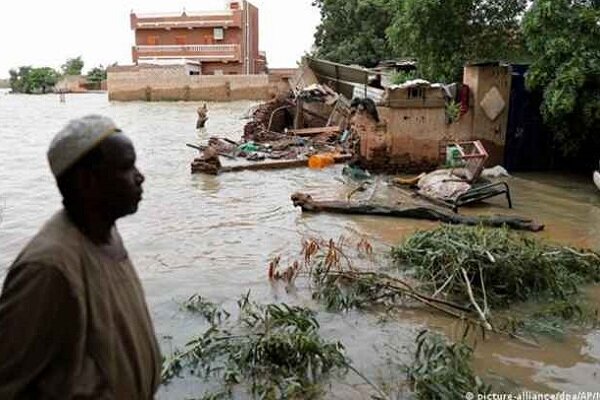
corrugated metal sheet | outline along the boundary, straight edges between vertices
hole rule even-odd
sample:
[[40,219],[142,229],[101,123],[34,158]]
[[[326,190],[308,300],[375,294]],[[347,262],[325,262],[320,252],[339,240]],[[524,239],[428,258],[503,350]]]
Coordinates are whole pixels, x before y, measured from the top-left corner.
[[353,97],[355,84],[368,85],[369,70],[359,67],[349,66],[328,61],[309,57],[305,57],[305,62],[315,74],[321,83],[327,84],[333,89],[349,98]]
[[375,88],[371,87],[366,87],[366,96],[365,93],[365,85],[354,85],[353,98],[360,97],[362,98],[365,97],[372,99],[376,104],[382,103],[385,92],[385,90]]

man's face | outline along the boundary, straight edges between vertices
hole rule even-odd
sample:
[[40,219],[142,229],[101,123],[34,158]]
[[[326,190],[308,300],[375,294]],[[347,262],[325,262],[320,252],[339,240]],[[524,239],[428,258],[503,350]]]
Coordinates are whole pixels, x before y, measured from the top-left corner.
[[94,173],[98,198],[101,199],[99,206],[112,218],[116,219],[136,212],[143,192],[142,185],[144,178],[135,165],[136,155],[132,142],[124,134],[114,134],[99,144],[102,152],[102,161],[98,167],[94,169]]

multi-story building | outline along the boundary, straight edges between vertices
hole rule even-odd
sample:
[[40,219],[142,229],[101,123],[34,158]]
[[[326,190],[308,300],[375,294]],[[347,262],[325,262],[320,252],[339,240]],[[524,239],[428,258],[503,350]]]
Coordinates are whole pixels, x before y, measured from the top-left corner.
[[133,63],[171,64],[184,62],[200,65],[197,73],[218,75],[225,74],[258,74],[266,72],[266,55],[259,50],[259,15],[257,7],[245,0],[241,1],[229,0],[227,10],[220,11],[188,12],[165,14],[137,14],[132,12],[130,16],[131,28],[135,33],[135,45],[132,49]]

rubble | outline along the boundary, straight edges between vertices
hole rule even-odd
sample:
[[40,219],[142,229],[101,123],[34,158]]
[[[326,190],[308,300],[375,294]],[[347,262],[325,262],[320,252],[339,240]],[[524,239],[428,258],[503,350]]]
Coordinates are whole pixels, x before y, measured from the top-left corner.
[[[461,100],[468,91],[468,86],[459,84],[443,85],[417,79],[385,88],[384,94],[370,98],[373,94],[367,85],[365,70],[317,60],[308,61],[291,83],[291,91],[253,108],[250,121],[246,123],[243,134],[238,142],[222,138],[210,138],[207,148],[202,147],[203,155],[192,162],[192,172],[215,174],[236,171],[304,167],[323,168],[338,162],[350,162],[343,175],[348,179],[368,181],[372,174],[421,173],[418,177],[407,179],[391,179],[391,185],[408,185],[414,188],[412,195],[424,199],[418,207],[388,208],[366,204],[355,206],[348,204],[332,207],[339,212],[356,212],[377,213],[439,220],[452,223],[487,223],[495,226],[506,223],[532,230],[541,229],[539,224],[518,218],[510,220],[494,217],[486,222],[449,213],[447,207],[456,212],[460,206],[505,194],[510,208],[512,204],[509,186],[503,182],[492,183],[480,180],[488,154],[481,141],[458,141],[444,136],[444,140],[404,139],[404,132],[389,131],[401,127],[408,129],[424,131],[422,135],[429,135],[426,110],[444,109],[450,101],[454,110],[448,124],[456,122],[464,113],[467,102]],[[438,157],[416,157],[414,153],[419,146],[409,140],[424,141],[423,146],[439,148]],[[401,123],[414,117],[392,113],[392,109],[412,110],[416,122]],[[298,205],[303,204],[303,209],[310,209],[312,199],[304,198]],[[498,169],[487,172],[493,176],[505,176],[506,172]],[[436,170],[445,156],[448,169]],[[364,91],[355,83],[364,81]],[[364,93],[364,97],[356,97],[357,93]],[[227,159],[221,164],[219,156]]]

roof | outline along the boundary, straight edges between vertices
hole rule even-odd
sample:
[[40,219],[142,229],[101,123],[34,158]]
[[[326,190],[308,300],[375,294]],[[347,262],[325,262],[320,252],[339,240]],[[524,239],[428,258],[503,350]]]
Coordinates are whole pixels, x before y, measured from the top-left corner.
[[321,83],[335,83],[332,87],[338,92],[343,94],[348,98],[352,98],[355,84],[367,85],[369,77],[369,70],[361,67],[353,66],[349,66],[325,60],[309,57],[305,57],[305,61],[317,77]]

